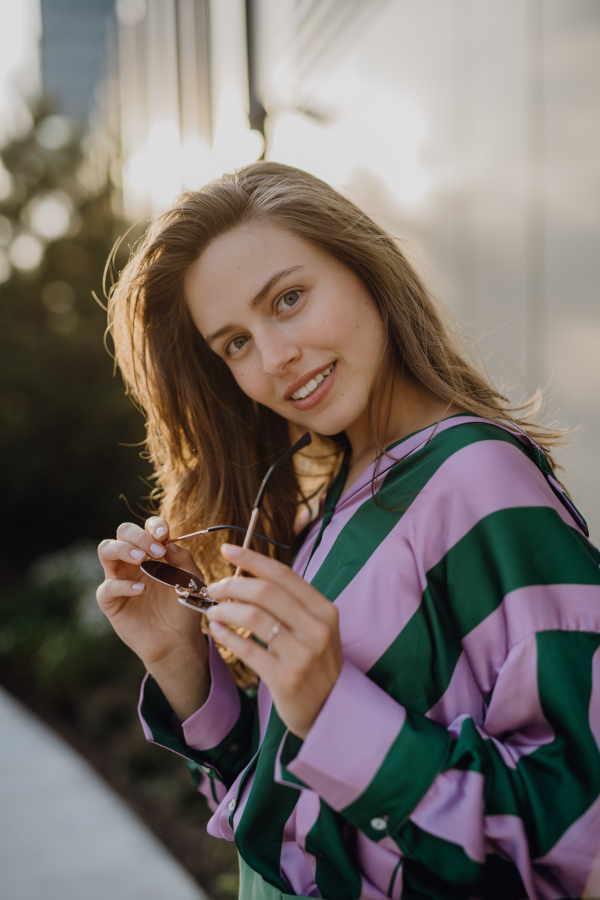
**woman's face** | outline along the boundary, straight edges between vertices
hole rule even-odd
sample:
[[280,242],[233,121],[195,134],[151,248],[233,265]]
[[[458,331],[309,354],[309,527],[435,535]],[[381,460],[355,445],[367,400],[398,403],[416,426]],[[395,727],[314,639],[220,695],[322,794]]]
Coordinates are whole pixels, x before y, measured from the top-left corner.
[[384,326],[374,301],[361,280],[328,253],[275,224],[255,222],[238,227],[215,240],[189,270],[185,282],[186,297],[194,322],[213,351],[225,360],[241,389],[251,398],[305,428],[330,435],[345,431],[352,442],[354,432],[367,428],[369,391],[385,345]]

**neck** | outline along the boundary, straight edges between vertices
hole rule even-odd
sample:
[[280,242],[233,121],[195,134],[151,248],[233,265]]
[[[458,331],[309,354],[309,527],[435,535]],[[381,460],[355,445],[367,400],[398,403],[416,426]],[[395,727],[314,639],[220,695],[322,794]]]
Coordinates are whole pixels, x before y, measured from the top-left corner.
[[[398,373],[394,379],[388,417],[386,406],[381,409],[387,420],[386,427],[380,437],[381,442],[385,447],[415,432],[430,426],[459,411],[455,406],[449,405],[424,388],[420,387],[407,373]],[[369,409],[346,431],[352,450],[346,489],[359,478],[376,457],[378,450],[369,426]]]

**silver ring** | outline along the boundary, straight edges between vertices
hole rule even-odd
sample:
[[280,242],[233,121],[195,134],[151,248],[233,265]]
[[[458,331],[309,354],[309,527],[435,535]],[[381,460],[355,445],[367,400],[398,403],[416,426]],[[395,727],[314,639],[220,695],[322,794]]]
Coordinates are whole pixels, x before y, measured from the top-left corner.
[[279,632],[281,627],[281,623],[277,620],[276,622],[270,631],[266,638],[266,644],[268,645],[272,640]]

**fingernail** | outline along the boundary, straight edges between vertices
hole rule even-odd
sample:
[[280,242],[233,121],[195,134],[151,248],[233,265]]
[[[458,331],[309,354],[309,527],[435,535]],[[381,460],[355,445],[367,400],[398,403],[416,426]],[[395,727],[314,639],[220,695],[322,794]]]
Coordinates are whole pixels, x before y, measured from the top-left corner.
[[147,554],[143,551],[138,549],[134,549],[130,551],[130,555],[133,559],[137,560],[141,560],[145,558]]
[[217,588],[218,582],[216,582],[207,586],[207,593],[212,596],[213,589]]
[[145,586],[143,583],[133,583],[132,586],[132,590],[137,591],[135,592],[140,592],[144,590]]
[[154,534],[158,537],[164,536],[167,533],[167,529],[162,526],[160,526],[155,529]]
[[155,543],[150,545],[150,550],[153,556],[163,556],[165,553],[165,549],[162,545]]
[[209,622],[209,629],[211,632],[218,633],[223,631],[225,627],[216,621],[213,620]]
[[234,557],[238,557],[243,552],[243,548],[238,546],[225,543],[223,544],[221,550],[229,556]]

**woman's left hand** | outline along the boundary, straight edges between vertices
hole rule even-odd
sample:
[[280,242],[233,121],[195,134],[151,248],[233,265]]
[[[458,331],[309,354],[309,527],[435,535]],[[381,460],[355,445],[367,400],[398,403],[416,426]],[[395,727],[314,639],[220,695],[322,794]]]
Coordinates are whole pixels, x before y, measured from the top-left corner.
[[[232,600],[211,608],[207,614],[213,636],[251,668],[270,689],[278,714],[289,730],[301,738],[305,738],[336,682],[342,667],[343,659],[336,606],[284,564],[256,552],[225,543],[222,548],[223,557],[255,578],[226,578],[208,587],[210,596],[220,600]],[[261,642],[269,644],[268,651],[250,638],[243,638],[230,629],[237,626],[250,630]]]

